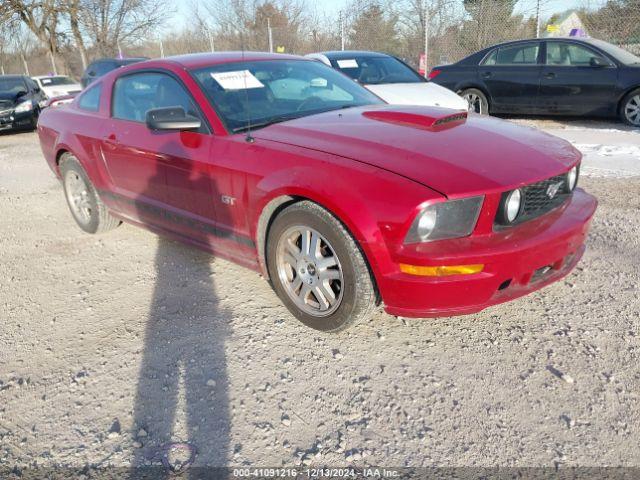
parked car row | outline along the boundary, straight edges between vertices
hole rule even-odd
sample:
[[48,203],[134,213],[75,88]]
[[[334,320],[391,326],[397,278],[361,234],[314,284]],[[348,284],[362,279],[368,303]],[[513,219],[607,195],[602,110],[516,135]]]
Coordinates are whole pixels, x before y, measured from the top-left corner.
[[26,75],[0,75],[0,131],[28,129],[35,129],[42,109],[51,106],[57,106],[68,103],[89,84],[96,79],[117,68],[144,60],[147,58],[112,59],[100,59],[93,62],[87,67],[79,83],[67,76],[61,75],[47,75],[30,77]]
[[[520,40],[492,46],[475,53],[453,64],[437,66],[430,71],[428,81],[400,59],[383,53],[364,51],[330,51],[306,55],[339,71],[390,104],[435,106],[487,114],[570,115],[616,117],[633,126],[640,126],[640,57],[613,45],[599,40],[572,37]],[[35,127],[41,108],[69,103],[77,93],[112,70],[146,60],[145,57],[119,59],[105,58],[94,61],[85,70],[79,83],[60,75],[30,77],[10,75],[0,77],[0,130]]]

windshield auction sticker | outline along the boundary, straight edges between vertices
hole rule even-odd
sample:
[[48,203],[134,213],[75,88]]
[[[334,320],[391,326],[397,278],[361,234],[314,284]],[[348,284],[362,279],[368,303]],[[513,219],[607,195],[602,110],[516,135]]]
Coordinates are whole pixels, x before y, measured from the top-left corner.
[[339,60],[337,61],[338,67],[342,69],[349,68],[358,68],[358,64],[356,60],[357,59],[347,59],[343,60]]
[[225,90],[237,90],[259,88],[263,88],[264,84],[259,81],[249,70],[244,70],[240,71],[234,71],[218,73],[211,73],[211,77]]

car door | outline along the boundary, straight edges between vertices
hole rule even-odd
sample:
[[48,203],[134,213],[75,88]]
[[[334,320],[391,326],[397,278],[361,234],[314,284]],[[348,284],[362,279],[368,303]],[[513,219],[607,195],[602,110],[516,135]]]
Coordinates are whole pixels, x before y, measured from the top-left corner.
[[489,94],[490,107],[492,112],[516,113],[527,113],[534,112],[536,108],[539,89],[541,68],[540,61],[540,41],[535,41],[511,45],[507,45],[496,48],[487,55],[480,64],[478,70],[479,80]]
[[540,107],[545,112],[563,114],[573,114],[594,115],[614,113],[617,100],[617,82],[618,70],[616,65],[610,60],[595,50],[585,45],[574,42],[550,40],[546,42],[545,57],[545,63],[542,69],[540,92]]
[[199,238],[204,242],[215,216],[208,170],[208,165],[211,137],[206,126],[200,131],[151,131],[145,123],[147,110],[171,106],[182,106],[189,113],[203,118],[180,81],[168,72],[152,71],[142,71],[118,77],[113,86],[111,118],[103,138],[103,153],[114,191],[123,200],[128,214],[142,223],[158,226]]

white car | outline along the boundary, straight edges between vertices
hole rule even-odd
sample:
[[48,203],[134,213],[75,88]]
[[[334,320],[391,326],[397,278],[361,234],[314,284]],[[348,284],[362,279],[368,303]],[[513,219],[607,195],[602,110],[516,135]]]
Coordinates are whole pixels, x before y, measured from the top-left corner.
[[309,54],[305,56],[319,61],[340,71],[353,79],[375,94],[389,104],[401,104],[435,106],[467,111],[469,108],[468,102],[454,92],[436,84],[428,82],[405,63],[395,57],[378,52],[356,51],[333,51]]
[[32,77],[44,93],[48,99],[62,96],[78,94],[82,90],[82,86],[69,77],[58,75],[56,76],[40,76]]

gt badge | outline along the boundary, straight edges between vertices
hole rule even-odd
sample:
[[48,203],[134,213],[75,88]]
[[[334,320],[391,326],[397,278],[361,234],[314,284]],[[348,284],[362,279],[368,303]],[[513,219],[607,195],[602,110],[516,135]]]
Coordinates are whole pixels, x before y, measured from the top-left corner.
[[224,204],[233,206],[235,203],[237,198],[226,195],[222,195],[221,198],[222,203]]

